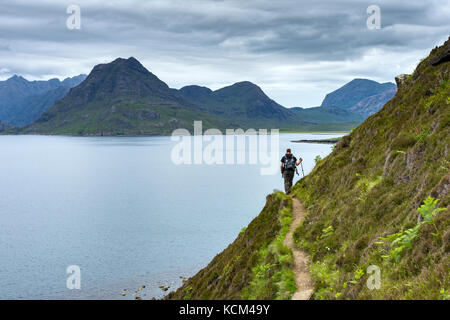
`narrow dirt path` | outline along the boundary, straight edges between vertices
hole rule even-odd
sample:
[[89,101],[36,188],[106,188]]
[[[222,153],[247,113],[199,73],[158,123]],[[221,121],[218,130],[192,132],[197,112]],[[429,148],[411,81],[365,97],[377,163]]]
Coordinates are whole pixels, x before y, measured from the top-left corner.
[[297,290],[292,297],[292,300],[309,300],[313,292],[313,283],[309,272],[308,255],[304,252],[294,247],[293,234],[296,228],[306,214],[306,210],[302,203],[297,198],[292,198],[293,204],[293,214],[290,229],[287,234],[284,241],[284,245],[290,248],[293,252],[294,262],[293,271],[294,271]]

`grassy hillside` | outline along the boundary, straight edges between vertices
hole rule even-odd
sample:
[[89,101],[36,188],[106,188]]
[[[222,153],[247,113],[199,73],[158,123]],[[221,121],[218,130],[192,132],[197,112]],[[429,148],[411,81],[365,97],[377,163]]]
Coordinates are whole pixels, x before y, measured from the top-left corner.
[[173,299],[289,299],[296,289],[294,277],[291,267],[293,259],[291,250],[282,244],[290,225],[292,214],[292,199],[279,192],[268,196],[266,205],[260,214],[251,222],[247,228],[243,229],[235,241],[213,259],[208,266],[200,271],[175,292],[170,293],[166,298]]
[[[317,163],[312,173],[294,186],[294,194],[307,205],[308,215],[296,231],[294,237],[297,245],[309,253],[312,260],[311,272],[315,282],[314,299],[449,299],[450,229],[449,195],[450,183],[449,129],[450,119],[450,63],[443,56],[450,46],[448,40],[443,47],[434,49],[429,57],[423,60],[412,75],[399,81],[399,89],[396,95],[381,111],[367,119],[364,123],[339,142],[331,155]],[[365,284],[368,279],[367,268],[371,265],[377,265],[381,271],[381,286],[379,290],[369,290]],[[429,197],[440,200],[425,207],[424,201]],[[434,207],[443,209],[433,211]]]
[[[193,125],[195,120],[202,119],[204,128],[213,127],[225,127],[222,121],[216,117],[194,110],[176,107],[162,106],[153,106],[150,109],[147,104],[135,103],[116,103],[113,107],[103,108],[103,102],[95,101],[84,107],[82,111],[76,110],[72,110],[66,113],[54,112],[51,110],[46,113],[36,122],[22,131],[24,133],[54,134],[71,135],[102,135],[106,136],[129,135],[170,135],[172,131],[178,128],[186,128],[193,132]],[[47,122],[47,116],[51,116],[51,120]]]
[[[434,49],[429,57],[421,62],[412,76],[398,78],[399,90],[394,98],[379,112],[368,119],[350,134],[342,138],[328,157],[318,161],[312,172],[293,187],[293,195],[303,201],[309,213],[294,233],[295,244],[308,253],[311,259],[311,272],[315,285],[313,299],[449,299],[450,241],[450,172],[449,140],[450,108],[450,64],[448,57],[450,40],[442,47]],[[292,199],[281,192],[268,196],[265,208],[236,239],[233,243],[179,289],[168,295],[167,299],[289,299],[296,290],[292,270],[292,252],[282,244],[292,218]],[[372,274],[368,266],[377,266],[381,272],[381,285],[370,291],[366,285]]]

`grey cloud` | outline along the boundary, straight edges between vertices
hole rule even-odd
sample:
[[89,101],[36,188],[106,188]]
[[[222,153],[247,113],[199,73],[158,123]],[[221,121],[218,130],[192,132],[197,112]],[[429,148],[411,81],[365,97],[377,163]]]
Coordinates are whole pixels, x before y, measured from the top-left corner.
[[[307,1],[285,0],[225,0],[221,1],[207,0],[98,1],[78,1],[82,11],[82,30],[70,30],[65,27],[67,2],[57,1],[30,1],[21,0],[13,3],[0,2],[0,66],[29,77],[66,76],[89,71],[95,63],[106,62],[120,56],[135,56],[170,85],[177,87],[193,83],[214,87],[242,80],[254,81],[267,89],[274,99],[287,106],[318,104],[325,93],[353,78],[363,76],[382,81],[392,81],[396,73],[406,72],[433,47],[447,38],[450,33],[450,0],[412,1],[398,1],[380,0],[376,3],[381,7],[382,30],[368,30],[366,26],[366,9],[373,1],[325,0]],[[315,98],[304,92],[314,92]],[[11,49],[7,53],[2,47]]]

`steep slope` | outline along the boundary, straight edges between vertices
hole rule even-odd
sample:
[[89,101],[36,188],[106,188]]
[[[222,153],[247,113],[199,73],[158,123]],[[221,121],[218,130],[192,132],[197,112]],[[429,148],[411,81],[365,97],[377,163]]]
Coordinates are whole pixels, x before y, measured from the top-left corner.
[[[391,83],[385,83],[381,84],[375,81],[370,80],[366,79],[354,79],[340,88],[326,95],[326,96],[322,103],[321,107],[330,106],[334,106],[342,108],[347,110],[350,109],[363,100],[369,97],[381,94],[387,91],[392,92],[392,90],[396,88],[395,84]],[[387,100],[378,108],[381,108]]]
[[[429,57],[422,61],[411,76],[402,76],[397,79],[399,88],[395,97],[386,104],[383,109],[369,118],[349,135],[340,140],[333,152],[323,160],[319,161],[313,171],[294,187],[294,194],[307,206],[308,214],[303,223],[294,234],[298,246],[309,253],[312,260],[311,270],[315,285],[314,299],[448,299],[450,260],[450,194],[450,158],[449,154],[450,130],[450,85],[449,40],[443,46],[432,51]],[[365,283],[372,281],[369,266],[377,266],[381,272],[381,286],[371,291]],[[439,200],[434,218],[430,216],[434,204],[423,205],[428,196]]]
[[208,266],[201,270],[176,291],[169,294],[165,299],[184,299],[188,300],[213,299],[289,299],[296,290],[294,275],[291,269],[293,262],[292,251],[282,244],[288,232],[292,217],[292,199],[279,192],[267,197],[265,206],[261,213],[251,222],[247,228],[243,229],[235,241],[213,259]]
[[[296,246],[309,254],[311,260],[310,269],[314,284],[314,299],[449,299],[450,241],[450,158],[449,154],[450,114],[450,63],[445,52],[449,52],[450,40],[442,47],[434,49],[429,57],[420,63],[413,75],[397,78],[399,89],[394,98],[350,134],[341,139],[331,154],[323,160],[319,160],[311,173],[296,184],[293,190],[294,200],[279,192],[268,196],[265,208],[240,234],[235,241],[181,287],[168,295],[166,299],[289,299],[297,291],[290,268],[294,268],[292,251],[284,245],[290,236],[293,201],[300,199],[307,209],[307,215],[292,234]],[[443,209],[433,211],[434,204],[423,205],[428,196],[440,199],[437,206]],[[381,272],[379,288],[370,277],[377,266]],[[391,245],[389,235],[394,235],[398,240]],[[375,286],[370,291],[366,281]]]
[[76,86],[85,79],[86,75],[81,75],[71,78],[67,78],[62,81],[58,79],[51,79],[47,81],[29,81],[19,76],[14,76],[5,81],[0,81],[0,121],[5,121],[17,126],[21,126],[29,124],[36,120],[43,112],[55,104],[55,102],[62,98],[66,95],[70,88]]
[[66,96],[70,89],[70,88],[65,86],[61,86],[40,94],[26,95],[16,99],[16,103],[13,107],[13,110],[7,118],[9,122],[17,126],[24,126],[30,124],[35,121],[47,110],[51,107],[59,100]]

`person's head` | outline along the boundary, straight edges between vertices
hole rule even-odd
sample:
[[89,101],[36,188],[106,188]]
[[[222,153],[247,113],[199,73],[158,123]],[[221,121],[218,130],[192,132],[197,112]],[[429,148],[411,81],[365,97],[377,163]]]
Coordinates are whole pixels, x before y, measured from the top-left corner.
[[286,151],[286,154],[291,154],[291,150],[289,147]]

